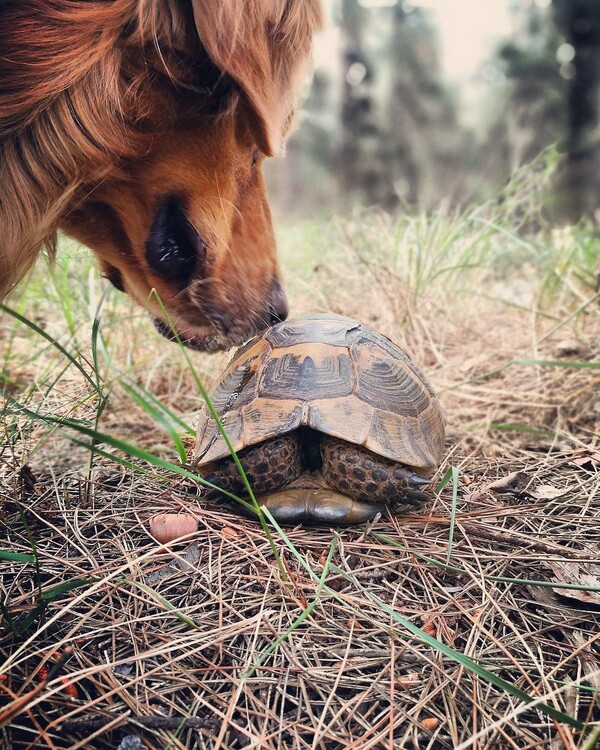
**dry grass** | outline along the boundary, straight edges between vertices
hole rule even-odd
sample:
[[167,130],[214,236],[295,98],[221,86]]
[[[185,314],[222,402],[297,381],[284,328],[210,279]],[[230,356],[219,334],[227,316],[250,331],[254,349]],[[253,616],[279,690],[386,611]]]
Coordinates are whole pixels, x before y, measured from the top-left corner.
[[[589,231],[510,236],[487,216],[486,221],[410,220],[396,226],[380,215],[283,238],[294,312],[328,309],[365,319],[404,345],[427,371],[441,395],[448,416],[448,450],[439,477],[452,465],[459,470],[454,500],[451,482],[421,512],[346,530],[297,528],[275,536],[288,575],[284,579],[259,525],[197,500],[184,483],[166,472],[145,475],[96,456],[91,471],[89,452],[39,423],[6,412],[0,461],[3,501],[0,549],[37,558],[35,562],[1,561],[4,602],[12,623],[2,638],[1,688],[12,710],[4,732],[4,746],[18,748],[387,748],[533,748],[590,750],[600,715],[600,369],[518,364],[514,360],[599,361],[600,319],[586,263],[578,253],[591,236]],[[104,308],[102,328],[107,352],[101,370],[111,394],[99,428],[173,461],[174,452],[167,437],[118,389],[124,373],[192,422],[199,401],[180,351],[155,337],[143,318],[113,299]],[[78,371],[6,316],[0,320],[6,346],[3,367],[10,395],[45,413],[95,421],[97,403]],[[201,526],[193,537],[161,549],[148,534],[148,519],[155,513],[181,509],[196,514]],[[84,282],[66,312],[73,337],[60,339],[89,360],[89,309],[95,310],[98,293],[94,279]],[[442,647],[449,647],[575,721],[560,721],[475,673]],[[66,324],[33,285],[26,310],[59,337]],[[217,374],[225,359],[195,356],[207,382]],[[57,674],[44,682],[43,670],[56,662],[55,651],[65,656]],[[422,632],[412,636],[401,618]]]

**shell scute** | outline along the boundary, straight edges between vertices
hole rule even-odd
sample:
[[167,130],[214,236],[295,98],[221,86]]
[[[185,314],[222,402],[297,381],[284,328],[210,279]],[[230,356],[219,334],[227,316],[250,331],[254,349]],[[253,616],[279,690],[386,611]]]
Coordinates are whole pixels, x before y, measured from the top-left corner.
[[430,400],[429,394],[416,377],[408,361],[403,358],[392,358],[384,355],[378,346],[366,344],[360,347],[353,345],[351,354],[356,366],[357,380],[357,391],[362,399],[376,408],[393,412],[405,417],[417,417],[427,406]]
[[320,342],[327,345],[342,346],[348,346],[347,336],[363,326],[357,321],[333,314],[323,314],[315,313],[301,318],[281,323],[268,330],[265,334],[265,338],[273,348],[302,344],[313,344]]
[[266,434],[270,437],[285,434],[302,425],[303,407],[297,400],[288,398],[274,399],[265,396],[256,399],[242,409],[240,421],[243,425],[243,438],[245,445],[252,445],[264,439]]
[[367,441],[374,412],[374,408],[360,400],[357,396],[352,394],[343,398],[329,399],[319,399],[311,402],[308,406],[306,417],[303,423],[306,426],[328,435],[362,445]]
[[306,344],[289,346],[273,351],[273,356],[265,362],[260,381],[260,391],[262,397],[281,398],[288,394],[299,400],[306,400],[341,397],[351,393],[355,386],[354,368],[347,351],[319,343],[310,346]]
[[421,414],[417,417],[410,417],[393,414],[387,411],[375,410],[368,438],[365,444],[372,451],[391,460],[398,461],[424,473],[432,472],[442,458],[444,446],[444,430],[441,415],[436,408],[436,417]]

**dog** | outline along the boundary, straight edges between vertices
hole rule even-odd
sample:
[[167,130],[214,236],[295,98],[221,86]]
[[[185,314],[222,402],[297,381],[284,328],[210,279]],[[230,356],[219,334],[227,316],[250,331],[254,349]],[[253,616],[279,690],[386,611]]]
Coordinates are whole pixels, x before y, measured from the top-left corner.
[[271,218],[261,168],[264,158],[278,154],[291,123],[298,88],[310,57],[312,36],[322,23],[319,0],[0,0],[0,298],[6,295],[31,267],[44,245],[53,255],[59,228],[93,250],[103,276],[148,309],[159,332],[198,350],[217,350],[236,344],[287,315],[287,303],[280,278]]

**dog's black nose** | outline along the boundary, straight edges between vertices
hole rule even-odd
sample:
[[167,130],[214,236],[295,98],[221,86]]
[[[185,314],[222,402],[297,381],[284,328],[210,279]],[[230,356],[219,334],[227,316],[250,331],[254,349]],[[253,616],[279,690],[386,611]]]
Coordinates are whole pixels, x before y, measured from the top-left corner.
[[199,264],[203,262],[205,256],[206,246],[189,222],[179,199],[174,196],[169,196],[161,203],[156,212],[146,245],[146,258],[151,269],[160,276],[166,279],[177,282],[183,285],[187,283]]
[[268,303],[268,321],[269,325],[274,325],[285,320],[288,316],[289,310],[287,298],[280,282],[278,279],[274,279],[271,290]]

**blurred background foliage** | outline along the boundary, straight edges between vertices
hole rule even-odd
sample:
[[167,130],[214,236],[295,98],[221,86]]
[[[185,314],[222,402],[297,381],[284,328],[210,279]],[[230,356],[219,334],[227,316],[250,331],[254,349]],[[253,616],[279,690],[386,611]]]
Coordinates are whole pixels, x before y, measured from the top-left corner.
[[[442,205],[460,207],[488,199],[507,183],[512,173],[545,154],[555,168],[555,176],[545,200],[549,219],[572,222],[584,215],[594,218],[600,204],[600,157],[598,123],[600,75],[600,1],[591,0],[479,0],[479,6],[467,0],[329,0],[329,27],[318,42],[313,81],[299,117],[299,124],[287,145],[286,158],[269,163],[268,176],[276,212],[288,218],[347,213],[358,205],[394,210],[433,210]],[[451,63],[462,56],[464,66],[457,72]]]

